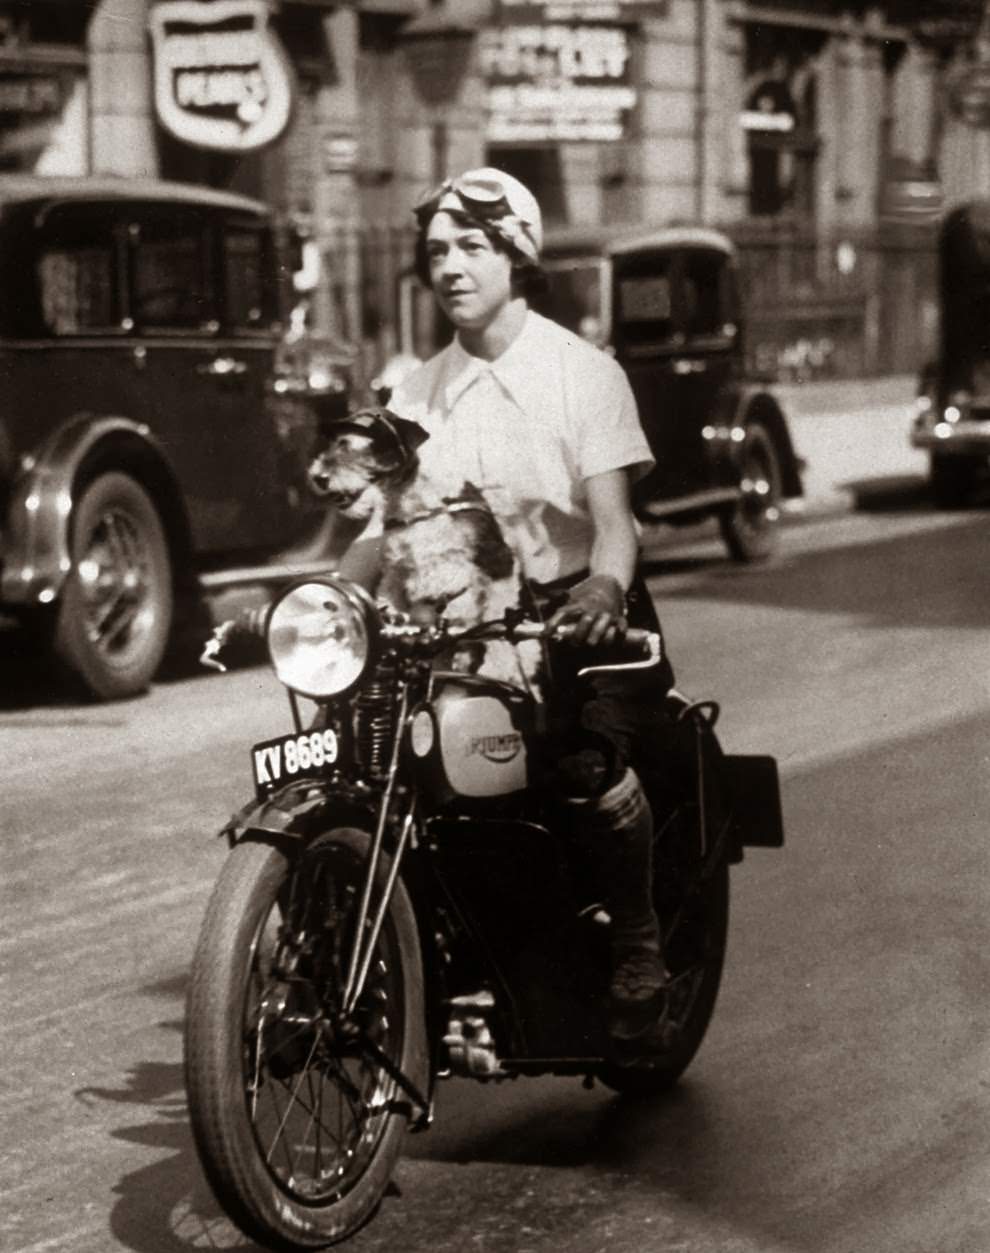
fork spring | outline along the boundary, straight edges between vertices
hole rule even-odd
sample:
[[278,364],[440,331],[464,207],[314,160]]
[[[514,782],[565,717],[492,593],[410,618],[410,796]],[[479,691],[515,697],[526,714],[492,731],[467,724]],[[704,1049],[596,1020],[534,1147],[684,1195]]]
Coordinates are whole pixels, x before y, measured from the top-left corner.
[[356,756],[360,767],[370,775],[381,775],[389,763],[394,720],[395,666],[389,659],[379,663],[371,677],[354,701],[354,723]]

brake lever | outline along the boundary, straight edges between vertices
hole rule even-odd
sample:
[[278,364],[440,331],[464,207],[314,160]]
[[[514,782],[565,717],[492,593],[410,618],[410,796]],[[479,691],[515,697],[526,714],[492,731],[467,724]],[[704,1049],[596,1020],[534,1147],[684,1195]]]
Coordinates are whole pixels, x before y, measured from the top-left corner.
[[205,667],[214,669],[222,673],[226,673],[228,668],[219,659],[219,655],[228,642],[235,625],[232,620],[228,620],[215,627],[213,632],[207,641],[199,657],[199,663]]

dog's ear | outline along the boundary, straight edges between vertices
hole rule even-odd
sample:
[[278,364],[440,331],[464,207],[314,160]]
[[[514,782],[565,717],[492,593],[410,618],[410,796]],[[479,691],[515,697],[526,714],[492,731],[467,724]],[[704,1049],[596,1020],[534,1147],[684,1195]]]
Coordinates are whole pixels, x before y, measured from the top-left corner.
[[381,414],[392,428],[403,451],[408,454],[414,453],[429,437],[428,432],[419,424],[412,420],[403,418],[386,408]]

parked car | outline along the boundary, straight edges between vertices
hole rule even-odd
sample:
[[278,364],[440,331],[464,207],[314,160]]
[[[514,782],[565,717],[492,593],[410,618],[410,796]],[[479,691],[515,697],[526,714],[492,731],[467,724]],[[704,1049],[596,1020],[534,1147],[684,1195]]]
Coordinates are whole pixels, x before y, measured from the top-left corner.
[[[764,561],[774,550],[781,503],[802,495],[800,469],[780,403],[766,383],[747,378],[744,364],[743,317],[733,244],[718,231],[696,228],[668,228],[633,234],[606,229],[569,229],[548,233],[543,258],[548,290],[531,301],[536,309],[615,356],[629,377],[657,466],[636,488],[635,505],[641,518],[681,524],[716,516],[730,554],[739,561]],[[451,334],[424,291],[410,274],[403,279],[400,306],[401,347],[407,353],[425,356]]]
[[26,618],[49,637],[55,655],[98,699],[126,696],[144,689],[160,664],[180,601],[194,602],[248,578],[283,578],[288,570],[318,568],[328,538],[326,512],[308,490],[306,472],[318,428],[307,382],[296,377],[283,343],[292,265],[265,206],[239,196],[163,182],[5,176],[0,176],[0,555],[0,610]]
[[925,366],[920,375],[916,410],[910,433],[911,444],[929,453],[929,477],[932,494],[939,507],[954,507],[965,503],[990,464],[990,319],[990,198],[970,202],[951,211],[941,223],[938,242],[939,347],[936,359]]

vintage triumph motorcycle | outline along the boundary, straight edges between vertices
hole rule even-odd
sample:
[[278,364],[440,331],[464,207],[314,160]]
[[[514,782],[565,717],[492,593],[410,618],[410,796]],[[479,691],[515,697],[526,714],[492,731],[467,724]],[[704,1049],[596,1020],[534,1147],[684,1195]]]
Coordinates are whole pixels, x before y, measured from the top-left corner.
[[[187,1008],[185,1067],[191,1121],[203,1169],[221,1205],[244,1234],[273,1249],[312,1249],[346,1239],[373,1214],[389,1183],[406,1131],[429,1127],[437,1080],[456,1075],[489,1082],[537,1074],[572,1075],[633,1095],[659,1091],[677,1080],[702,1042],[714,1006],[726,948],[730,866],[747,846],[783,843],[776,766],[772,758],[723,755],[713,731],[718,706],[669,695],[655,758],[643,773],[656,818],[655,897],[670,975],[667,1013],[634,1063],[613,1056],[605,1027],[609,920],[593,875],[583,871],[549,789],[540,785],[552,754],[540,700],[514,684],[440,668],[452,645],[448,629],[411,623],[376,605],[360,587],[333,575],[289,587],[268,610],[264,634],[276,674],[288,690],[294,728],[250,749],[257,795],[222,829],[231,849],[210,899],[194,958]],[[584,671],[659,663],[659,637],[633,632]],[[545,636],[543,624],[512,614],[458,638],[518,641]],[[317,702],[311,719],[300,699]]]

